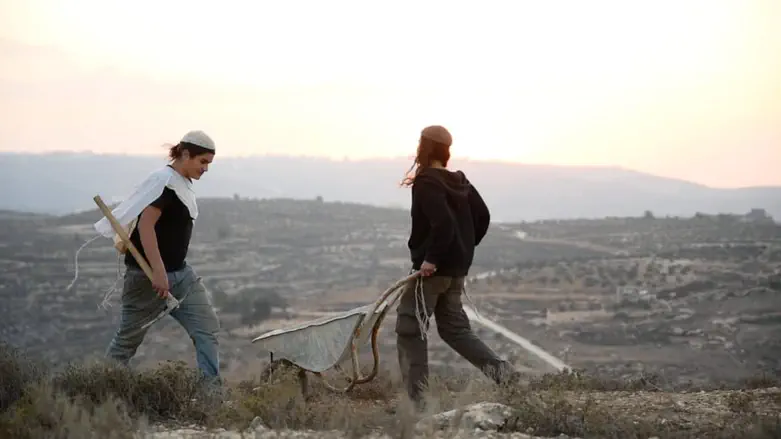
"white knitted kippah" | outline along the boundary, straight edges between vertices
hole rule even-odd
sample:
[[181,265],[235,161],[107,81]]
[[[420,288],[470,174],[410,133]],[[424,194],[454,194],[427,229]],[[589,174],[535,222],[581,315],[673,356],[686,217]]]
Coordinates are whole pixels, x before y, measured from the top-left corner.
[[213,140],[206,134],[200,130],[193,130],[185,134],[181,141],[199,146],[206,149],[214,151],[215,149],[215,144]]

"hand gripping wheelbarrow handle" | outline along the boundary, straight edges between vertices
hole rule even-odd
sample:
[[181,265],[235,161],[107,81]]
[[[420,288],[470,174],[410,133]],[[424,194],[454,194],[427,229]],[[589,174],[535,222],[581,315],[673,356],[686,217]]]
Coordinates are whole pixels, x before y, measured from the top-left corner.
[[[96,195],[93,199],[114,230],[127,247],[128,249],[150,281],[153,281],[153,270],[131,241],[125,230],[122,227],[99,195]],[[141,327],[145,329],[179,305],[179,301],[169,293],[166,297],[166,308],[159,315]]]

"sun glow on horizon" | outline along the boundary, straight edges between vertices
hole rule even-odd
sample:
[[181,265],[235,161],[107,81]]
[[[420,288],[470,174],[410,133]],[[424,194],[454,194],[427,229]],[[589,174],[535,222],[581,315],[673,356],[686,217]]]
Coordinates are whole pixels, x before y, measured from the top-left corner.
[[579,165],[613,165],[722,185],[781,181],[780,177],[756,170],[781,159],[781,32],[776,25],[781,16],[781,5],[773,0],[628,2],[624,1],[484,2],[479,9],[469,4],[400,1],[389,7],[358,1],[221,2],[80,0],[73,2],[0,0],[0,40],[5,69],[0,75],[5,92],[0,112],[7,125],[0,133],[0,150],[85,150],[158,155],[164,142],[175,142],[180,134],[195,127],[211,133],[224,155],[283,154],[338,158],[406,157],[414,153],[419,129],[428,124],[444,124],[454,135],[453,156],[478,160]]

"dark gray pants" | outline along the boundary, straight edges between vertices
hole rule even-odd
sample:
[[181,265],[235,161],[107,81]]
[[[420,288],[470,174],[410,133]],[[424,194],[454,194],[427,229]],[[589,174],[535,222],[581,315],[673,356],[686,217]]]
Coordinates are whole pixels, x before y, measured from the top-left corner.
[[[419,402],[428,379],[428,361],[427,340],[421,337],[421,326],[416,315],[429,317],[433,314],[435,318],[439,335],[450,347],[498,384],[515,371],[511,364],[501,359],[483,342],[472,331],[469,320],[463,308],[461,299],[465,283],[465,277],[430,276],[421,278],[422,285],[418,287],[417,280],[410,281],[404,288],[397,310],[396,332],[397,336],[398,361],[408,394],[413,401]],[[416,309],[416,294],[418,302]]]

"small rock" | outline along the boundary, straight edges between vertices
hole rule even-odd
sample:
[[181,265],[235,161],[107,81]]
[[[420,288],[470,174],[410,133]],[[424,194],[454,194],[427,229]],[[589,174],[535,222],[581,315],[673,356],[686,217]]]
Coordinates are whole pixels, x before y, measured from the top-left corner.
[[268,428],[263,421],[259,416],[256,416],[251,422],[250,427],[249,427],[251,431],[255,431],[255,432],[268,430]]
[[[497,403],[487,402],[482,402],[465,407],[462,411],[462,414],[458,428],[471,430],[476,429],[484,431],[496,431],[505,424],[507,420],[512,414],[512,409],[505,405]],[[459,410],[450,410],[422,420],[415,426],[419,429],[423,429],[432,424],[435,429],[443,429],[452,425],[454,420],[458,414]]]

